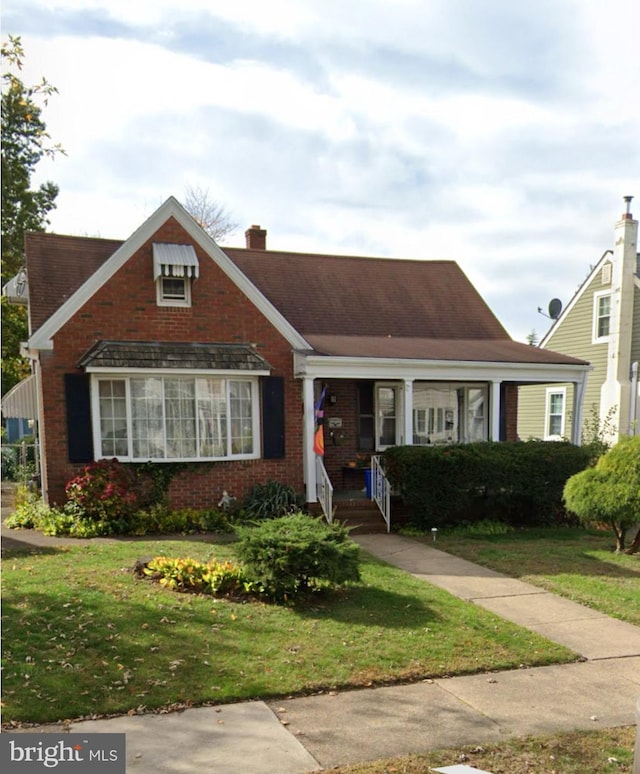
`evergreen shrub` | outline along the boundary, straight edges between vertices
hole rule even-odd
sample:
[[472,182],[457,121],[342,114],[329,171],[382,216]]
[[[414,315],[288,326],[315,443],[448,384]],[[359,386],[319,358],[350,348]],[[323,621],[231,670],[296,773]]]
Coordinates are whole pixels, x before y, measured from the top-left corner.
[[247,576],[263,589],[264,594],[276,600],[286,600],[307,591],[324,587],[334,587],[360,579],[359,562],[359,546],[349,537],[348,530],[338,523],[328,524],[322,520],[302,513],[297,513],[276,519],[269,520],[255,526],[242,526],[237,529],[238,539],[236,554],[246,569]]
[[399,492],[412,511],[412,524],[421,529],[469,523],[483,519],[500,520],[515,526],[542,526],[570,522],[561,497],[564,485],[569,477],[593,463],[593,451],[587,447],[578,447],[567,442],[528,441],[524,442],[486,442],[440,446],[406,446],[389,448],[384,455],[384,464],[394,489]]

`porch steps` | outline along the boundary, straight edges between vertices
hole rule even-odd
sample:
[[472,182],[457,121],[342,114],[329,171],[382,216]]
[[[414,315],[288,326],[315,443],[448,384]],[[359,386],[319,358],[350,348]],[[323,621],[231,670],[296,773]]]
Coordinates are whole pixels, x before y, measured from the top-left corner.
[[[334,501],[334,519],[347,526],[352,534],[370,534],[386,532],[386,524],[376,504],[370,500],[361,496],[345,499],[339,496]],[[394,510],[392,505],[392,526],[398,526],[406,522],[406,514],[402,513],[400,509]],[[319,503],[309,504],[309,511],[314,515],[323,515]]]

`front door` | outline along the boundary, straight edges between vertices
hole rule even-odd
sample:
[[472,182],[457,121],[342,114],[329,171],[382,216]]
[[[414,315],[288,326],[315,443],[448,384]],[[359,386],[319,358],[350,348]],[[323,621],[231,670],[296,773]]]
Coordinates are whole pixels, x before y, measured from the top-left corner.
[[376,440],[376,450],[382,450],[402,443],[402,428],[401,395],[399,386],[394,384],[381,384],[376,384],[375,394]]

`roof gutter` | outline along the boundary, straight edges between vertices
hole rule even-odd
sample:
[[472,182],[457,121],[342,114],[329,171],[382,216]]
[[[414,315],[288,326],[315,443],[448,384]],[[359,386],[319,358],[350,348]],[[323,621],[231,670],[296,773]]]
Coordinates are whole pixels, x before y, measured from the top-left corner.
[[324,356],[294,352],[294,372],[296,377],[331,378],[451,380],[478,381],[490,380],[536,383],[582,382],[593,368],[590,364],[543,364],[539,363],[429,360]]

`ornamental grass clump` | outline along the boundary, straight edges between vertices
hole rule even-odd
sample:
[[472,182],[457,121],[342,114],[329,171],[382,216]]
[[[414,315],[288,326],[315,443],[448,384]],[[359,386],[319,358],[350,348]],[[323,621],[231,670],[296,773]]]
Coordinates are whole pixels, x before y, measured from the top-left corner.
[[238,542],[236,548],[237,555],[244,565],[248,576],[263,589],[264,594],[278,601],[286,601],[298,595],[322,588],[334,588],[350,582],[360,581],[360,564],[359,547],[349,536],[348,530],[339,523],[328,524],[322,520],[302,513],[294,514],[266,521],[256,526],[246,526],[237,528]]

